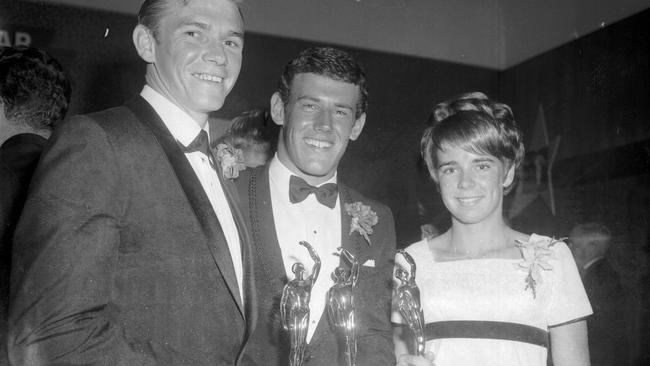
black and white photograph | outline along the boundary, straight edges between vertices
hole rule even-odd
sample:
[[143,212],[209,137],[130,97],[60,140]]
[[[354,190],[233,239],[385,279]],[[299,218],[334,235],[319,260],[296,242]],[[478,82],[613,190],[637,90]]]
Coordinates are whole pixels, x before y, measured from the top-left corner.
[[650,359],[650,0],[0,0],[0,366],[90,365],[121,366],[646,366]]

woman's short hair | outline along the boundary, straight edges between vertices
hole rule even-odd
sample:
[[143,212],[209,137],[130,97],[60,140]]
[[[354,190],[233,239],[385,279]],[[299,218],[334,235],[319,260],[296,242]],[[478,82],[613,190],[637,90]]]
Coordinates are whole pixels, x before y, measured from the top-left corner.
[[[437,151],[449,146],[455,146],[472,153],[495,156],[508,168],[512,167],[517,168],[524,158],[523,136],[514,119],[513,113],[508,105],[491,100],[484,94],[480,92],[472,92],[464,94],[441,103],[435,106],[429,119],[430,126],[426,128],[421,139],[421,152],[430,172],[434,172],[438,168]],[[512,185],[504,191],[509,192]]]

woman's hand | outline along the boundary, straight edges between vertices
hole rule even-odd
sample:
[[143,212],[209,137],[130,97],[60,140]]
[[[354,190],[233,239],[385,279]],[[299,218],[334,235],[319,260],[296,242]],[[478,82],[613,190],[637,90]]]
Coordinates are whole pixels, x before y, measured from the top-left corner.
[[416,356],[404,354],[399,356],[396,366],[435,366],[434,359],[434,354],[431,352],[426,352],[424,356]]

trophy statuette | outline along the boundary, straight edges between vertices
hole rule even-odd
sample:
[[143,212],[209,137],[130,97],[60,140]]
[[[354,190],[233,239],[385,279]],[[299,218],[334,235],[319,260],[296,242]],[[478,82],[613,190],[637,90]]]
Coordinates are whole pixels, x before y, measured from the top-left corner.
[[334,273],[335,283],[330,289],[328,293],[328,310],[330,318],[345,345],[345,359],[348,366],[354,366],[356,362],[356,354],[357,350],[356,341],[355,309],[354,300],[354,288],[358,280],[359,264],[355,257],[348,251],[343,248],[338,248],[341,256],[346,258],[351,265],[349,271],[344,267],[340,266],[336,268]]
[[295,278],[287,283],[283,289],[280,306],[280,310],[282,325],[285,331],[289,332],[290,344],[290,366],[301,366],[303,362],[309,323],[309,319],[310,311],[309,304],[312,288],[318,277],[321,265],[320,258],[312,246],[307,241],[301,241],[300,245],[306,247],[314,263],[311,274],[305,278],[305,268],[303,264],[299,262],[294,263],[292,268]]
[[410,268],[408,271],[402,268],[396,268],[395,275],[400,282],[396,290],[396,303],[400,313],[405,321],[413,336],[417,356],[423,356],[425,351],[424,322],[424,318],[420,300],[420,291],[415,281],[416,271],[416,266],[415,262],[409,253],[402,249],[396,252],[404,257]]

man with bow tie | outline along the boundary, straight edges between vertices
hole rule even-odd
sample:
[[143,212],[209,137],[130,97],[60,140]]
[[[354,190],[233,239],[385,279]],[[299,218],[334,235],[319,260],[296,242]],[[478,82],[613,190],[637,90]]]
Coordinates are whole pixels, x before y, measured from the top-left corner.
[[9,353],[13,365],[239,365],[242,352],[256,322],[255,290],[252,277],[250,236],[238,205],[236,188],[224,175],[208,145],[208,114],[221,108],[240,72],[243,46],[243,21],[237,0],[144,0],[132,38],[139,56],[146,62],[146,83],[140,94],[122,106],[72,118],[57,128],[37,168],[15,238],[12,274]]
[[[332,48],[309,48],[286,65],[277,89],[271,99],[271,114],[274,121],[282,127],[279,137],[277,153],[265,166],[245,171],[236,182],[245,214],[249,218],[253,235],[255,278],[258,291],[258,324],[242,360],[247,365],[288,365],[289,343],[280,323],[279,308],[283,287],[292,277],[291,267],[297,262],[311,264],[309,254],[299,243],[304,240],[313,246],[321,259],[321,274],[313,286],[309,305],[310,318],[304,364],[310,366],[343,364],[344,345],[338,337],[326,309],[328,290],[335,284],[332,274],[338,266],[349,266],[348,262],[337,254],[337,247],[347,249],[361,265],[355,289],[356,335],[358,342],[357,365],[395,365],[389,315],[390,307],[392,263],[395,247],[394,221],[389,208],[365,197],[339,180],[337,168],[349,142],[358,138],[366,121],[367,92],[365,75],[359,64],[348,53]],[[347,205],[370,207],[365,212],[379,221],[360,216]],[[371,224],[357,225],[358,220]]]

